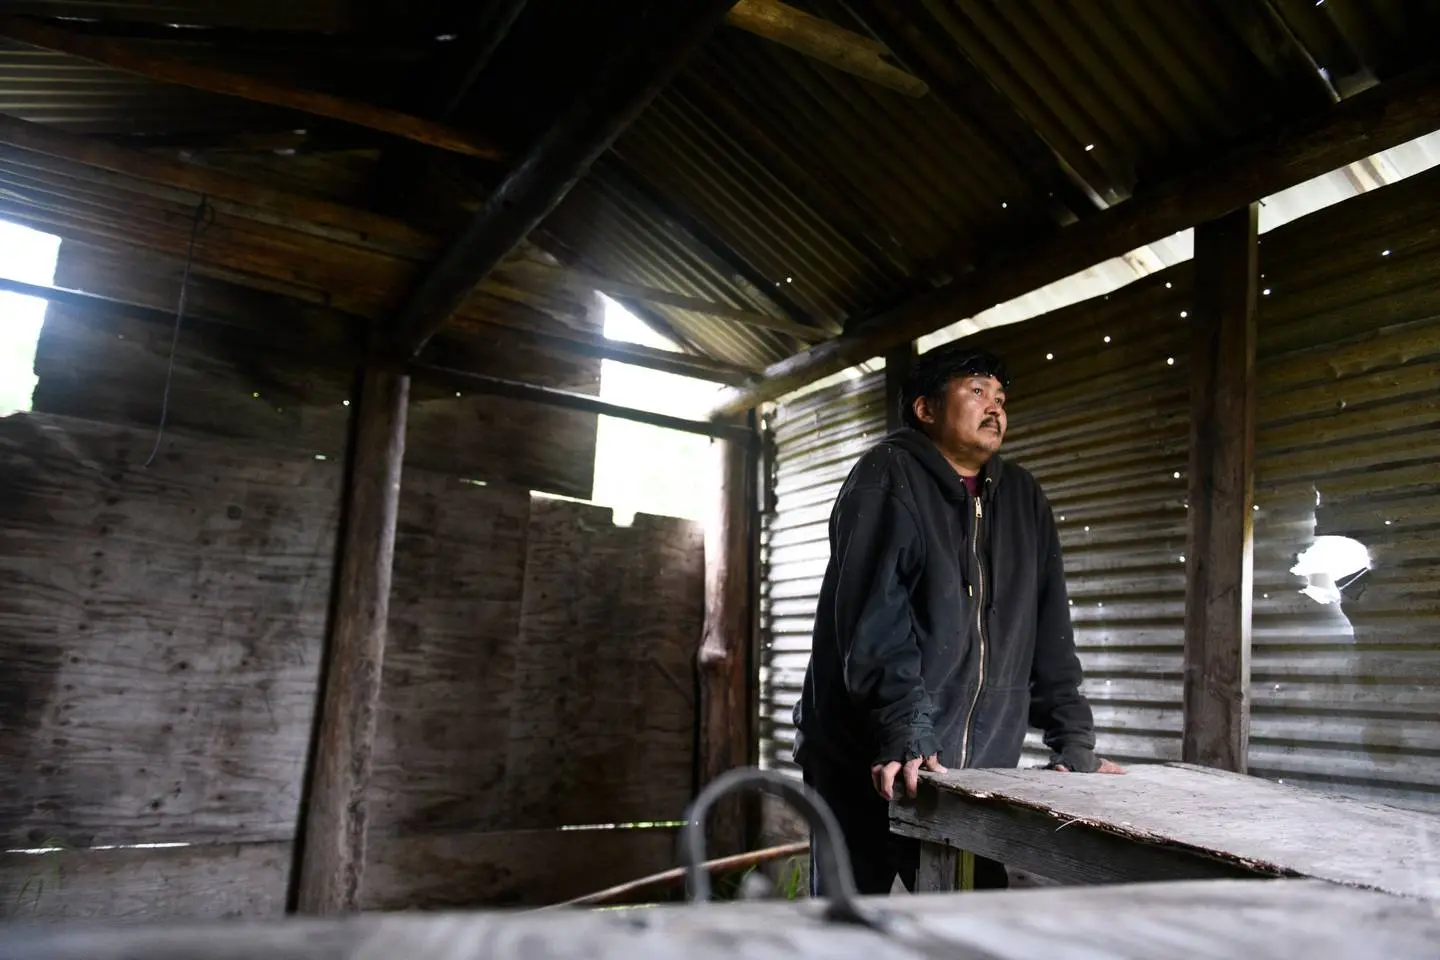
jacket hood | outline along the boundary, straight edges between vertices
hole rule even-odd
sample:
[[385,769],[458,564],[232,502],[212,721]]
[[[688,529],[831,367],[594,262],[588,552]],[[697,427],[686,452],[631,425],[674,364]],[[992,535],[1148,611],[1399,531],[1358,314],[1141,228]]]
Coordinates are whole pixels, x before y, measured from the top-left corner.
[[[920,431],[910,428],[903,428],[886,436],[882,443],[909,452],[933,477],[948,500],[964,500],[969,496],[961,477],[931,439]],[[987,500],[992,497],[1001,480],[1004,464],[1002,458],[997,454],[990,459],[981,471],[982,487],[982,497]]]

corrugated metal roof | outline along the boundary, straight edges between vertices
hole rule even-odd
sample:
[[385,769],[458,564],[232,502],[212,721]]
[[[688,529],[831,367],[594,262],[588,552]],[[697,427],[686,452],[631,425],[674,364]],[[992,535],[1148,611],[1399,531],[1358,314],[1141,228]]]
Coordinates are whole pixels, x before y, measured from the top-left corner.
[[[811,0],[805,8],[841,26],[890,41],[901,64],[929,79],[931,93],[913,100],[731,27],[722,27],[687,69],[617,143],[587,200],[562,206],[546,229],[587,258],[632,280],[825,325],[871,315],[951,278],[993,252],[1128,195],[1138,182],[1156,179],[1220,153],[1230,142],[1325,105],[1327,81],[1348,93],[1433,55],[1423,40],[1440,6],[1397,0],[1217,1],[1213,8],[1130,0],[993,3],[981,0]],[[85,132],[191,134],[300,124],[292,114],[156,84],[68,58],[0,45],[0,111]],[[629,0],[567,16],[560,0],[534,0],[455,121],[497,127],[485,133],[525,142],[636,8]],[[434,42],[433,31],[464,22],[465,14],[441,3],[344,5],[333,0],[162,3],[24,0],[8,10],[127,23],[179,24],[287,32],[289,38],[371,37],[389,28],[399,44]],[[719,318],[657,308],[654,314],[696,351],[754,368],[793,353],[801,344]],[[436,86],[454,65],[432,55],[433,77],[377,55],[370,70],[322,71],[342,92],[431,116]],[[317,80],[317,58],[296,55],[291,63],[255,63]],[[1152,248],[1118,272],[1144,273],[1174,258]],[[615,170],[642,189],[615,197]]]

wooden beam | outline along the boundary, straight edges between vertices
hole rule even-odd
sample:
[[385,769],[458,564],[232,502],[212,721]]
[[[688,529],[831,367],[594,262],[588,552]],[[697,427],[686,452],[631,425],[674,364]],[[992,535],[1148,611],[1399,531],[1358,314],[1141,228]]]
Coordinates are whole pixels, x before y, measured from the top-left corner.
[[654,1],[646,9],[628,45],[609,54],[595,76],[588,78],[571,105],[530,149],[493,192],[460,237],[422,281],[400,313],[391,331],[391,340],[401,351],[413,356],[495,266],[548,215],[600,155],[658,93],[693,52],[709,35],[735,0],[694,0],[683,5]]
[[1292,108],[1334,104],[1340,100],[1339,95],[1311,55],[1270,0],[1221,0],[1217,9],[1220,19],[1229,21],[1243,43],[1265,70],[1286,93],[1287,106]]
[[746,325],[787,334],[804,342],[815,342],[827,338],[822,331],[788,320],[643,285],[601,277],[568,268],[552,266],[528,260],[504,264],[497,269],[497,275],[506,274],[520,281],[528,277],[532,284],[562,287],[581,292],[597,291],[619,298],[628,298],[732,320]]
[[467,27],[462,31],[457,49],[452,52],[452,58],[463,66],[458,76],[452,79],[444,93],[440,116],[448,120],[458,111],[478,79],[526,6],[529,0],[484,0]]
[[306,788],[295,896],[297,912],[311,916],[357,912],[365,862],[366,819],[373,744],[380,696],[407,415],[409,377],[371,365],[364,374],[346,482],[346,503],[334,603],[322,674],[322,694]]
[[[732,441],[713,445],[715,489],[714,509],[705,528],[706,596],[704,625],[696,659],[699,682],[699,754],[697,759],[698,791],[728,770],[748,765],[753,729],[750,713],[751,611],[756,596],[751,576],[751,526],[759,512],[752,444]],[[708,821],[707,850],[724,856],[746,849],[747,831],[744,798],[738,795],[721,800]]]
[[739,0],[726,17],[727,24],[777,43],[845,72],[915,98],[923,97],[929,92],[926,83],[885,60],[890,51],[884,44],[774,0]]
[[910,373],[917,355],[917,345],[912,341],[894,348],[885,354],[885,404],[887,431],[893,432],[907,426],[900,406],[904,385]]
[[50,126],[0,115],[0,144],[17,149],[0,151],[6,158],[23,163],[26,157],[16,150],[67,161],[186,192],[192,204],[203,194],[220,210],[228,202],[262,212],[260,219],[282,227],[362,245],[379,245],[414,258],[430,257],[440,246],[434,237],[401,222],[372,212],[280,190],[233,175],[58,130]]
[[754,435],[747,427],[710,420],[694,420],[613,404],[590,395],[510,380],[432,364],[410,361],[406,368],[416,379],[458,390],[522,400],[582,412],[613,417],[694,434],[748,443]]
[[1179,178],[1022,247],[1005,251],[974,272],[896,309],[873,316],[849,332],[770,366],[759,384],[726,392],[716,408],[716,415],[730,415],[782,396],[801,386],[854,365],[900,344],[1207,220],[1440,128],[1440,68],[1433,66],[1384,83],[1290,128],[1265,134],[1233,150],[1198,172]]
[[258,78],[151,54],[133,43],[82,34],[29,18],[8,16],[0,18],[0,36],[32,46],[65,54],[154,80],[337,120],[434,147],[487,160],[503,160],[503,151],[492,143],[468,133],[390,109],[349,100],[319,92],[298,89]]
[[1195,298],[1190,362],[1192,411],[1190,451],[1182,752],[1182,761],[1244,773],[1247,769],[1253,564],[1252,517],[1254,469],[1258,203],[1254,203],[1195,229]]

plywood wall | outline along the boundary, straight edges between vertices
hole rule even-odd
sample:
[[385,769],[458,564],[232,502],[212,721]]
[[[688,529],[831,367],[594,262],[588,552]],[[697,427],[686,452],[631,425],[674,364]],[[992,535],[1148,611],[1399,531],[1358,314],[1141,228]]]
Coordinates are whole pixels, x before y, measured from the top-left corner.
[[[365,339],[360,319],[193,273],[186,304],[192,322],[181,327],[171,368],[172,327],[151,321],[102,317],[78,308],[51,306],[37,351],[34,410],[144,428],[158,423],[170,374],[167,432],[177,435],[244,438],[334,458],[343,453],[354,379],[351,369],[296,359],[286,348],[303,348],[319,355]],[[466,396],[417,384],[411,390],[406,462],[455,475],[582,498],[591,496],[597,416],[491,396]],[[179,267],[65,242],[57,263],[55,284],[170,311],[176,308],[181,272]],[[550,354],[527,357],[520,371],[497,353],[483,372],[586,393],[599,392],[599,360]],[[484,353],[467,357],[467,365],[486,360]]]

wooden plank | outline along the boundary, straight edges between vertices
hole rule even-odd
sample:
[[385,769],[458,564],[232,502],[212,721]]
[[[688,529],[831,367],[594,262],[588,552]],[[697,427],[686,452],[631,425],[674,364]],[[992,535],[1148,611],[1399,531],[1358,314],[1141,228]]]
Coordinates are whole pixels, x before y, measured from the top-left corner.
[[1256,403],[1256,332],[1258,204],[1253,204],[1197,228],[1195,240],[1195,301],[1190,358],[1192,406],[1188,482],[1187,572],[1182,760],[1244,773],[1248,749],[1251,625],[1253,574],[1253,504]]
[[[705,616],[696,662],[699,681],[699,751],[697,759],[697,785],[701,788],[730,769],[750,765],[755,735],[750,710],[753,638],[751,628],[757,586],[752,583],[752,517],[759,516],[754,465],[749,444],[732,441],[712,445],[717,491],[714,512],[704,530],[705,582]],[[747,812],[755,806],[743,796],[724,797],[709,816],[706,852],[714,858],[744,851],[748,835]]]
[[665,870],[676,863],[676,831],[672,828],[591,830],[523,830],[489,833],[454,833],[377,839],[373,846],[361,905],[366,910],[441,910],[492,907],[546,906]]
[[1297,125],[1269,131],[1213,160],[1201,169],[1149,190],[1138,191],[1133,198],[1027,245],[998,253],[991,261],[948,285],[857,325],[856,329],[770,366],[760,384],[728,390],[716,407],[716,414],[731,414],[746,410],[954,322],[1167,236],[1327,172],[1428,133],[1440,126],[1440,69],[1428,67],[1413,74],[1389,80]]
[[[0,143],[45,157],[58,159],[186,192],[185,202],[192,206],[204,195],[223,212],[227,201],[268,215],[270,221],[302,232],[310,223],[345,231],[345,237],[358,244],[368,237],[423,258],[439,246],[431,235],[379,214],[274,188],[254,181],[150,153],[125,148],[100,140],[71,134],[47,125],[0,115]],[[24,161],[24,155],[6,149],[6,158]]]
[[27,45],[62,53],[158,81],[333,119],[441,149],[496,162],[504,158],[503,151],[488,140],[441,124],[384,107],[353,101],[320,92],[293,88],[256,77],[152,54],[138,44],[82,34],[23,17],[0,17],[0,35]]
[[575,502],[538,499],[532,503],[520,637],[507,746],[507,786],[511,828],[680,820],[692,795],[695,771],[695,653],[704,611],[703,533],[696,523],[639,514],[630,527],[614,527],[609,510]]
[[952,892],[959,888],[959,874],[962,851],[951,845],[942,843],[922,842],[920,846],[919,859],[914,894]]
[[372,844],[393,836],[503,829],[511,823],[505,788],[507,776],[546,778],[534,770],[506,771],[506,740],[515,693],[517,653],[531,497],[526,490],[477,485],[407,464],[401,495],[389,630],[370,799],[369,833]]
[[775,0],[739,0],[725,17],[727,24],[784,46],[845,72],[914,98],[924,97],[929,91],[925,82],[885,60],[891,51],[879,42]]
[[417,287],[393,324],[392,338],[396,346],[413,357],[471,292],[560,202],[576,182],[661,89],[714,28],[735,0],[705,0],[680,6],[658,3],[649,6],[646,25],[632,35],[627,44],[610,52],[594,77],[589,77],[571,105],[535,143],[494,190],[461,235]]
[[75,849],[42,853],[0,853],[0,918],[35,923],[89,922],[130,923],[182,920],[279,917],[283,915],[292,848],[286,841],[258,843],[210,844],[172,848]]
[[340,498],[339,464],[262,445],[167,437],[151,465],[143,467],[156,440],[153,429],[136,430],[46,415],[19,415],[0,420],[0,752],[0,837],[6,849],[37,846],[52,838],[72,847],[114,844],[288,839],[294,831],[326,616]]
[[346,485],[346,501],[333,615],[327,637],[314,751],[309,765],[297,871],[296,902],[301,914],[327,914],[356,911],[364,868],[367,806],[388,619],[409,391],[409,377],[372,367],[364,371]]
[[1017,891],[888,898],[871,903],[899,921],[883,931],[825,920],[818,902],[743,902],[723,906],[664,906],[641,912],[559,910],[528,914],[496,912],[377,916],[335,921],[164,926],[134,930],[35,930],[16,927],[0,929],[0,951],[14,960],[117,960],[136,956],[206,960],[277,957],[293,960],[354,960],[376,956],[423,956],[433,960],[658,960],[675,956],[716,960],[742,955],[757,960],[805,960],[840,957],[971,960],[1091,960],[1100,956],[1122,960],[1228,960],[1240,956],[1263,960],[1347,960],[1359,956],[1409,960],[1432,960],[1440,924],[1431,905],[1304,881],[1223,881]]
[[[998,810],[1018,826],[1011,832],[1039,854],[1073,832],[1086,834],[1096,843],[1125,842],[1140,851],[1129,859],[1159,862],[1173,855],[1203,857],[1254,874],[1302,876],[1404,896],[1440,899],[1440,821],[1429,815],[1361,801],[1338,798],[1230,772],[1182,764],[1136,765],[1124,776],[1065,775],[1043,770],[971,770],[925,775],[927,802],[955,799]],[[931,811],[921,805],[892,807],[892,826],[899,832],[935,838],[963,827],[949,802]],[[1028,868],[1050,877],[1054,871],[1032,864]]]

